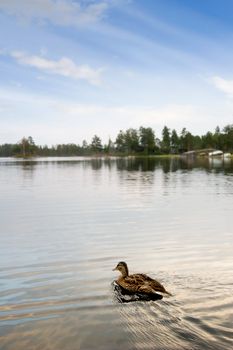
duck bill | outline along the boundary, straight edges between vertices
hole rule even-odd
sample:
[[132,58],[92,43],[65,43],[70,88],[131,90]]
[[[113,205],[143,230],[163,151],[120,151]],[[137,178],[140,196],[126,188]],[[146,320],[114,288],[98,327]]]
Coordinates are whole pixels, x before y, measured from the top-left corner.
[[112,271],[114,271],[118,270],[116,266]]

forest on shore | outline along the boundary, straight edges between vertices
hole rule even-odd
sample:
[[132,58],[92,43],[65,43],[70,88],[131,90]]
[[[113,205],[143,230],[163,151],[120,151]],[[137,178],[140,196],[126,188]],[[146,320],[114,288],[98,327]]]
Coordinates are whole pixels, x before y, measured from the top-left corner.
[[233,124],[229,124],[221,130],[217,125],[214,132],[209,131],[202,136],[194,135],[184,127],[179,134],[175,129],[171,130],[166,126],[163,127],[161,138],[157,137],[154,130],[150,127],[144,127],[142,126],[138,129],[130,128],[124,131],[120,130],[115,140],[109,139],[107,143],[103,144],[101,139],[98,135],[94,135],[90,143],[84,140],[81,145],[73,143],[63,144],[58,144],[50,147],[46,145],[41,146],[36,144],[32,136],[27,137],[23,137],[20,141],[15,144],[6,143],[0,145],[0,157],[19,157],[42,156],[78,156],[101,155],[152,155],[175,154],[181,154],[187,151],[211,148],[233,153]]

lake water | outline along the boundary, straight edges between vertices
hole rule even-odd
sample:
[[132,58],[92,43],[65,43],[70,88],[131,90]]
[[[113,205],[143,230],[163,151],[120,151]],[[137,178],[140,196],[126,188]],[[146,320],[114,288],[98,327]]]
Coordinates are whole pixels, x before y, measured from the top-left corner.
[[[206,159],[195,162],[182,159],[129,159],[51,158],[42,158],[29,161],[0,158],[0,350],[44,349],[57,350],[172,349],[205,349],[233,349],[233,161],[210,160]],[[127,261],[130,272],[144,272],[161,281],[174,296],[155,301],[120,304],[116,300],[110,283],[119,276],[113,269],[120,260]]]

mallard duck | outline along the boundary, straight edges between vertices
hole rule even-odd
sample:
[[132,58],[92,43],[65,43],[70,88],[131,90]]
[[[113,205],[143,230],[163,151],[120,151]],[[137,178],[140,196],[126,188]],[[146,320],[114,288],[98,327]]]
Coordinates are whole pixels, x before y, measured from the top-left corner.
[[120,286],[126,290],[131,293],[135,293],[137,292],[149,294],[159,292],[166,294],[171,295],[163,286],[161,283],[151,278],[145,274],[135,274],[129,275],[128,268],[127,264],[124,262],[119,262],[115,268],[114,267],[113,271],[117,270],[121,272],[121,276],[118,278],[117,282]]

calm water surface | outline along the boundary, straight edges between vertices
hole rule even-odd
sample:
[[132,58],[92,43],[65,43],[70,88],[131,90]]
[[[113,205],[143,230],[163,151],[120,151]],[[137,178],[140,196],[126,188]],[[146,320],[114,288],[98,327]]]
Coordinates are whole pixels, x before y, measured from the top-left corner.
[[[233,201],[233,162],[203,160],[198,163],[176,159],[171,160],[139,159],[43,158],[30,161],[0,159],[0,350],[43,349],[57,350],[102,349],[188,349],[233,349],[233,241],[232,207]],[[144,272],[160,280],[173,295],[160,301],[119,304],[114,297],[110,284],[118,275],[112,270],[120,259],[127,261],[131,272]]]

